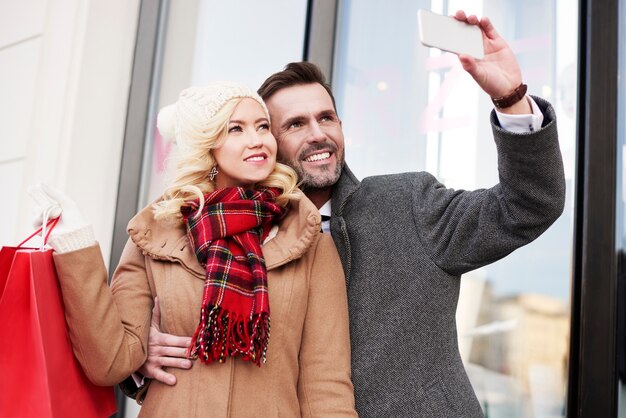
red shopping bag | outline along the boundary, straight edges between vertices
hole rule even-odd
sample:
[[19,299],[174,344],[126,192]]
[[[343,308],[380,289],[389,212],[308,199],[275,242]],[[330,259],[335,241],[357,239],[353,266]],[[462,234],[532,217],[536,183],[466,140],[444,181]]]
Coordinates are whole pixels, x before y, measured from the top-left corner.
[[[73,353],[64,316],[64,308],[51,250],[24,248],[23,244],[34,235],[16,247],[1,247],[0,255],[0,417],[108,417],[115,413],[116,407],[113,387],[94,386],[86,377]],[[51,228],[56,224],[58,219],[51,221]]]

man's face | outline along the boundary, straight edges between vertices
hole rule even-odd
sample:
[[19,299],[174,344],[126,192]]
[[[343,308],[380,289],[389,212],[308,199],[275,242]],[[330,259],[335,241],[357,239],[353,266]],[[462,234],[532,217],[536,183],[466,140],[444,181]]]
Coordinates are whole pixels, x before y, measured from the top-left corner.
[[270,114],[272,125],[272,131],[278,143],[278,160],[292,167],[297,173],[303,189],[312,188],[321,189],[333,186],[339,179],[344,162],[344,141],[341,123],[335,111],[331,98],[322,85],[313,82],[313,84],[299,85],[279,90],[266,103]]

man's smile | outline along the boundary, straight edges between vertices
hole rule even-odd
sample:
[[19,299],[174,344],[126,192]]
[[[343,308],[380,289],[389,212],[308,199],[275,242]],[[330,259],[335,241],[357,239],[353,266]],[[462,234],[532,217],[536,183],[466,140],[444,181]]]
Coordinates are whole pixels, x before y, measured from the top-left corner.
[[331,156],[331,152],[327,151],[323,151],[325,152],[321,152],[310,155],[305,158],[304,159],[305,162],[316,162],[326,160],[330,158]]

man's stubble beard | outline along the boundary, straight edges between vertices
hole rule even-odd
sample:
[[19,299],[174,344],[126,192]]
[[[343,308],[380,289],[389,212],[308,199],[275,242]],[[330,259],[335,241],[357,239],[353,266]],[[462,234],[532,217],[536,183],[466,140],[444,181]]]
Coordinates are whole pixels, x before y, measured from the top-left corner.
[[[345,161],[343,152],[337,160],[334,170],[327,167],[322,168],[322,173],[313,175],[304,170],[302,160],[287,160],[281,159],[281,162],[291,167],[296,173],[298,177],[299,186],[302,190],[319,189],[323,189],[331,187],[339,180]],[[334,154],[338,157],[338,152]]]

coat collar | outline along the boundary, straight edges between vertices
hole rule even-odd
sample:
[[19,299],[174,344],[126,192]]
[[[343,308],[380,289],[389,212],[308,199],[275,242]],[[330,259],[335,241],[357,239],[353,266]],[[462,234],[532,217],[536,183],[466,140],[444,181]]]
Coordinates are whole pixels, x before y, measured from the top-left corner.
[[360,182],[345,163],[344,164],[340,178],[334,186],[331,199],[332,209],[332,216],[342,216],[344,207],[349,196],[359,188]]
[[[131,219],[127,228],[128,233],[132,241],[147,255],[154,259],[165,260],[180,263],[186,270],[204,280],[205,271],[198,262],[186,236],[186,232],[183,226],[172,222],[154,219],[152,205],[149,205]],[[278,267],[299,258],[306,252],[320,232],[320,226],[321,222],[318,210],[308,198],[303,196],[298,200],[291,201],[287,214],[280,224],[277,235],[262,246],[263,252],[268,270]]]
[[331,233],[341,260],[346,279],[346,284],[349,285],[351,270],[351,258],[352,250],[346,222],[344,218],[344,209],[351,195],[360,189],[360,183],[345,163],[340,178],[334,186],[331,199],[331,206],[332,214],[330,224]]

